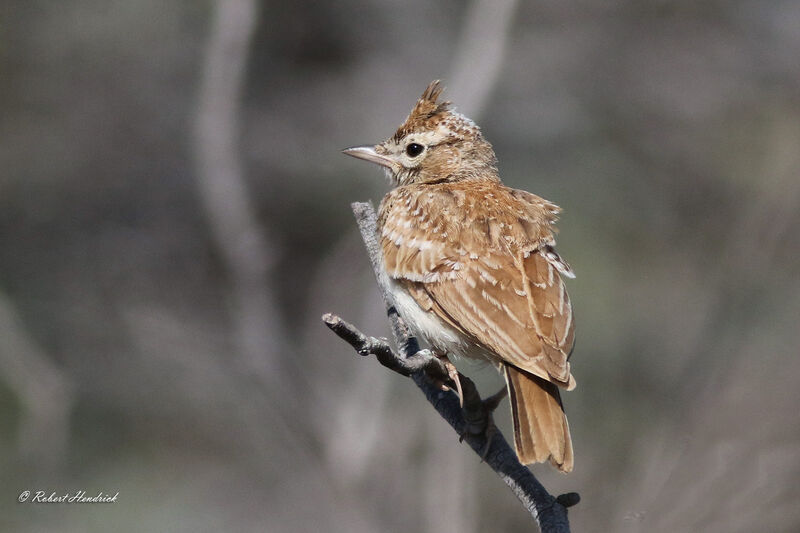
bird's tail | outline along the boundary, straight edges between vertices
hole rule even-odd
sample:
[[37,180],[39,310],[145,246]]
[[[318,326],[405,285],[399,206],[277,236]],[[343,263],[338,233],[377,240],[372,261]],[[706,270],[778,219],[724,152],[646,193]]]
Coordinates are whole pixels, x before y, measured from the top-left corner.
[[552,465],[565,474],[573,470],[573,451],[569,427],[562,405],[558,388],[555,384],[539,377],[506,364],[505,375],[508,387],[513,421],[516,453],[521,463],[526,464],[542,462],[549,459]]

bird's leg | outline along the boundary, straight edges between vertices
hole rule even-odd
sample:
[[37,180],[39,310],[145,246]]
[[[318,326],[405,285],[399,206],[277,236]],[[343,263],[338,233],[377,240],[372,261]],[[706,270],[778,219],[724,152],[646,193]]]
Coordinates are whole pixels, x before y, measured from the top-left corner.
[[490,414],[498,407],[500,402],[508,395],[508,390],[507,386],[503,386],[499,391],[492,395],[486,398],[482,402],[484,407]]
[[497,430],[496,426],[493,419],[493,412],[508,393],[508,388],[505,386],[496,393],[482,400],[478,397],[477,391],[474,398],[469,398],[466,406],[462,410],[463,415],[465,422],[465,427],[460,437],[461,442],[468,433],[474,435],[483,435],[485,439],[485,445],[481,455],[482,460],[485,460],[490,448],[493,437]]

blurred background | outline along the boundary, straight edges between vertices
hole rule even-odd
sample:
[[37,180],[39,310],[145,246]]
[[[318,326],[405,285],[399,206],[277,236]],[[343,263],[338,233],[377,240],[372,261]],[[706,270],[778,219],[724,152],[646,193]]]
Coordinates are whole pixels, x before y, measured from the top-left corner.
[[[800,531],[800,356],[800,3],[787,0],[442,1],[215,1],[27,0],[0,4],[0,493],[0,529],[7,531],[229,531],[432,532],[531,531],[534,525],[514,496],[435,414],[412,383],[359,356],[321,325],[320,314],[334,311],[374,336],[388,335],[388,323],[348,204],[380,199],[388,187],[379,169],[338,154],[346,146],[380,141],[393,133],[430,80],[441,78],[457,108],[477,120],[497,151],[503,180],[563,206],[559,250],[578,273],[569,286],[577,316],[577,345],[571,362],[579,387],[565,396],[576,452],[575,472],[565,477],[543,464],[533,469],[552,493],[578,491],[583,501],[569,512],[574,531]],[[21,491],[120,493],[116,505],[17,504]],[[502,384],[491,368],[466,367],[487,394]],[[510,418],[503,403],[497,422],[507,433]]]

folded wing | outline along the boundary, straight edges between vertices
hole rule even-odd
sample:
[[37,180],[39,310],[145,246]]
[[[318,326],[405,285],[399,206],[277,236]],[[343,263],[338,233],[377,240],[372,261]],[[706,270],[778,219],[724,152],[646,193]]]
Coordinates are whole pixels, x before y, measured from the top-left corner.
[[[535,196],[507,189],[508,198],[499,198],[496,184],[491,190],[496,201],[486,201],[486,192],[479,189],[435,190],[423,198],[402,196],[402,190],[383,210],[383,227],[381,242],[388,274],[402,283],[419,304],[501,358],[504,362],[568,389],[575,387],[568,360],[574,341],[574,324],[571,305],[560,273],[571,275],[569,267],[553,249],[554,243],[551,226],[558,208]],[[446,213],[438,218],[428,214],[435,201],[437,213]],[[404,216],[392,216],[393,205],[399,207]]]

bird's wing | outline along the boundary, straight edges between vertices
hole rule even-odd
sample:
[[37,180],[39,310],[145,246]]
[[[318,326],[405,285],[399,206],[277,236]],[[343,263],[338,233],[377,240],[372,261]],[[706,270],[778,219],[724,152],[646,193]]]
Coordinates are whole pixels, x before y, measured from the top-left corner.
[[[411,224],[405,208],[396,213],[384,213],[381,240],[387,271],[390,276],[400,281],[419,304],[497,355],[505,362],[569,389],[575,386],[568,361],[574,340],[574,325],[571,305],[559,271],[571,276],[571,270],[552,249],[552,234],[531,222],[528,228],[517,216],[519,205],[512,203],[514,216],[468,217],[459,222],[451,216],[445,216],[440,228],[435,233],[436,217],[423,217],[428,226],[423,228],[419,220]],[[519,236],[533,232],[550,237],[536,241]],[[467,212],[461,204],[457,212]],[[419,205],[412,203],[412,214]]]

